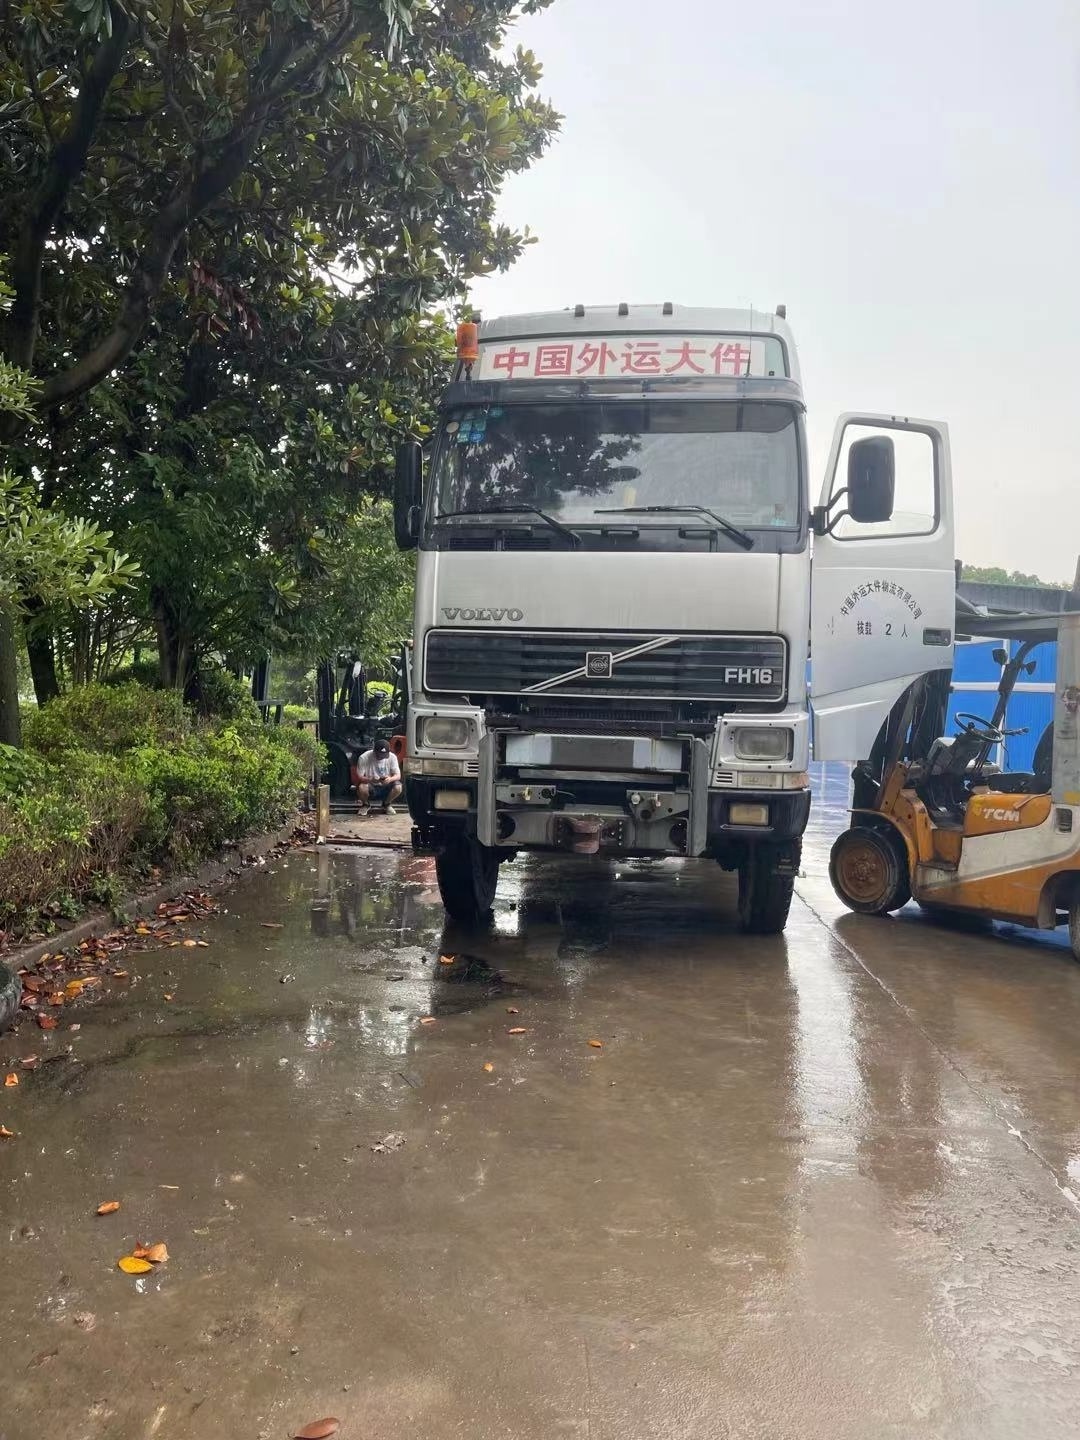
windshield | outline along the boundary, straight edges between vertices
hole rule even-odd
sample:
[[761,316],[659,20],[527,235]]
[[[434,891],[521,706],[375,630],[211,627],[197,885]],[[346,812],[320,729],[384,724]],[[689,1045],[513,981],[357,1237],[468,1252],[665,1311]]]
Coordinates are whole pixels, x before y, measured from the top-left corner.
[[620,508],[698,506],[717,512],[734,525],[745,528],[796,528],[799,523],[798,455],[795,411],[789,406],[756,402],[649,399],[483,406],[453,410],[446,416],[434,479],[434,516],[512,506],[537,507],[566,525],[658,524],[694,525],[693,514],[617,516],[600,512]]

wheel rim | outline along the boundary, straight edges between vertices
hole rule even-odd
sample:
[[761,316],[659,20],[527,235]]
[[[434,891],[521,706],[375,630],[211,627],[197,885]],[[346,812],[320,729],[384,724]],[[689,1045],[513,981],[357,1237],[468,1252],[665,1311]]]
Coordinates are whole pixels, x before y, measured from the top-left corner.
[[836,875],[843,893],[859,904],[873,904],[882,900],[891,890],[894,880],[892,858],[876,838],[852,836],[841,846],[836,859]]

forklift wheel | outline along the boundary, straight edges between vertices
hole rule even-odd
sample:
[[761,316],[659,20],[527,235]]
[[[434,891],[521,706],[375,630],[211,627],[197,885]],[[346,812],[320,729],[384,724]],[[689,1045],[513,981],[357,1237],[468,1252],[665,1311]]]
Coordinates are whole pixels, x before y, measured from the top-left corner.
[[1076,888],[1073,892],[1069,908],[1069,936],[1074,958],[1080,962],[1080,888]]
[[911,897],[907,860],[900,843],[889,831],[858,826],[842,832],[832,847],[829,870],[831,882],[836,893],[845,905],[856,913],[880,915],[902,908]]

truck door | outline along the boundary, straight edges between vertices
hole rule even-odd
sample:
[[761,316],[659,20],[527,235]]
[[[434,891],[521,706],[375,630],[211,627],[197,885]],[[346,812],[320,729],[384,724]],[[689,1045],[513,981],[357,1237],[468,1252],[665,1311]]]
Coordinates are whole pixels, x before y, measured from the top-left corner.
[[948,430],[944,423],[889,416],[848,414],[837,421],[819,507],[814,512],[810,658],[814,759],[856,761],[868,758],[879,729],[896,701],[922,673],[952,668],[955,591],[953,512]]

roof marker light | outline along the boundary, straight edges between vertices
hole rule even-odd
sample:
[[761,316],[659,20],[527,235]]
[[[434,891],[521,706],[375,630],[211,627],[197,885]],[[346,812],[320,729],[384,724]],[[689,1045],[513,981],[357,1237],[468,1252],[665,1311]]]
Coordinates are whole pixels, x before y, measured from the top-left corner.
[[620,317],[626,317],[629,313],[629,308],[627,302],[620,302],[618,306],[618,310],[617,312]]

